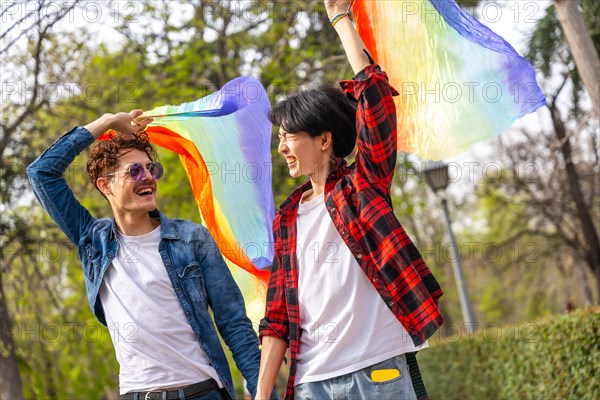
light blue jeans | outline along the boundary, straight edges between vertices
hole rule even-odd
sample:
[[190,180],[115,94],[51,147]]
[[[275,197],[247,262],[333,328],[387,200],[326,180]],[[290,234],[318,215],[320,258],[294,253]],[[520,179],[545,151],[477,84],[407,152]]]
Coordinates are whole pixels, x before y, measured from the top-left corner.
[[[417,400],[412,383],[405,356],[399,355],[355,372],[320,381],[303,383],[295,387],[295,398],[305,400],[319,400],[332,399],[337,400],[364,399],[369,400],[373,399],[382,400]],[[380,369],[396,369],[401,372],[399,377],[383,382],[374,382],[371,378],[371,371]]]

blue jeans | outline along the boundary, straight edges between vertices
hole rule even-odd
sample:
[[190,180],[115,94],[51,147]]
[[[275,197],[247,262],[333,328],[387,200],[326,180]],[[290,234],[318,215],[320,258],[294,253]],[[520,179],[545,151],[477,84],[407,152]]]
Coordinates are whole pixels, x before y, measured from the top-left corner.
[[[367,399],[390,400],[417,400],[412,383],[405,356],[399,355],[355,372],[320,381],[303,383],[295,386],[295,398],[304,400],[341,399],[345,400],[354,399],[358,400]],[[371,378],[371,371],[381,369],[396,369],[400,372],[400,376],[384,382],[374,382]]]

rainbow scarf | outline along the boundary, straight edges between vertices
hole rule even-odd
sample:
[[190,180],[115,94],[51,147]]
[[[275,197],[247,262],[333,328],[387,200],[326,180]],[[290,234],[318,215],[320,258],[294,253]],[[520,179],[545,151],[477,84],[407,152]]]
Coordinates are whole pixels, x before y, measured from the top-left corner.
[[517,119],[545,105],[545,99],[537,84],[532,66],[524,59],[502,38],[463,11],[453,0],[356,0],[352,7],[359,33],[374,58],[388,74],[391,83],[401,94],[395,98],[398,121],[398,145],[400,151],[415,153],[425,159],[439,160],[453,156],[467,150],[474,144],[501,134]]
[[[373,56],[387,72],[393,86],[402,94],[396,97],[400,151],[413,152],[426,159],[444,159],[467,150],[474,144],[499,135],[520,117],[544,105],[545,100],[536,82],[533,68],[504,40],[463,11],[451,0],[356,0],[352,7],[359,33]],[[272,222],[274,215],[270,143],[271,125],[267,117],[270,104],[263,86],[254,78],[242,77],[229,82],[219,91],[193,102],[179,105],[158,107],[144,114],[156,118],[146,129],[151,141],[180,155],[203,220],[229,264],[241,267],[231,269],[248,302],[248,310],[255,322],[264,310],[264,295],[255,293],[268,281],[269,273],[265,268],[271,265],[273,258]]]
[[273,257],[272,223],[274,216],[274,203],[272,191],[272,170],[270,146],[272,127],[268,119],[270,104],[266,91],[260,82],[251,77],[240,77],[229,82],[216,92],[193,102],[179,105],[158,107],[143,114],[156,118],[146,129],[151,142],[179,154],[187,175],[204,224],[211,233],[225,258],[264,282],[268,280],[269,273],[265,268],[271,265]]

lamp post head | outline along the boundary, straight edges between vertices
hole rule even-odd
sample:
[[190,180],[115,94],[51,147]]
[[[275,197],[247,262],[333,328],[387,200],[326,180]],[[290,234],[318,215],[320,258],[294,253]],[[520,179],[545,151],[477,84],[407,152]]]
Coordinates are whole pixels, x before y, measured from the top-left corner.
[[448,165],[444,162],[440,161],[441,162],[428,162],[422,172],[424,176],[426,181],[432,190],[437,193],[440,190],[445,190],[449,183],[448,169]]

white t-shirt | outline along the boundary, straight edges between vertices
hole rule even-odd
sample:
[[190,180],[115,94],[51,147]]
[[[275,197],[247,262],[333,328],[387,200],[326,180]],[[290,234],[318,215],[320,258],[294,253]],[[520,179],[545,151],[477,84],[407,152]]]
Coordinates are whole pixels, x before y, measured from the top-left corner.
[[386,305],[357,262],[335,227],[326,209],[323,194],[299,206],[297,224],[299,302],[301,335],[297,360],[296,384],[324,380],[356,371],[398,355],[419,350],[428,346],[427,342],[419,346],[415,346],[409,334]]
[[120,368],[119,376],[120,394],[136,391],[146,391],[183,386],[214,378],[222,386],[216,371],[210,364],[182,310],[158,250],[160,239],[160,226],[150,233],[140,236],[125,236],[118,233],[119,250],[116,258],[105,273],[100,290],[100,296],[106,320],[115,349]]

